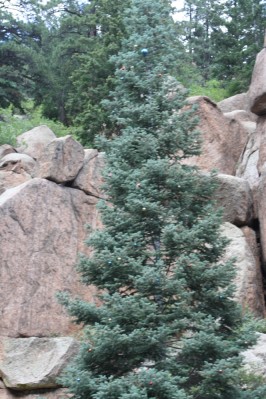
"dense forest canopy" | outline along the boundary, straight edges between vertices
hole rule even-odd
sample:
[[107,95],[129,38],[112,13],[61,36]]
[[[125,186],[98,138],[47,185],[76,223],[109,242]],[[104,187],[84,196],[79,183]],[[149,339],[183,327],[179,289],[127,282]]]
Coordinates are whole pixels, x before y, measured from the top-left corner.
[[[111,56],[117,54],[126,35],[126,31],[121,16],[130,1],[93,0],[89,1],[71,0],[58,1],[16,0],[11,1],[0,0],[1,21],[0,30],[0,58],[0,106],[5,107],[12,105],[23,112],[23,101],[29,98],[42,107],[44,116],[59,121],[72,128],[77,137],[85,144],[91,144],[96,134],[103,131],[108,134],[114,129],[107,117],[101,102],[113,88],[114,66],[109,60]],[[266,0],[185,0],[183,7],[177,14],[175,27],[178,44],[179,61],[171,73],[195,95],[202,88],[206,88],[206,95],[210,89],[216,100],[223,95],[229,96],[247,90],[256,54],[263,47]]]

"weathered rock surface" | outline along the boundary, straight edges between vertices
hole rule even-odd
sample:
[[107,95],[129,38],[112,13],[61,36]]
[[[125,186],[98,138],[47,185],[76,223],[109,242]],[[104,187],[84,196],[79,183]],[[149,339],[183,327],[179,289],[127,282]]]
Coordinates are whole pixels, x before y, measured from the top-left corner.
[[21,171],[24,171],[31,175],[32,175],[36,164],[35,160],[31,157],[25,154],[15,153],[10,153],[6,155],[0,160],[0,169],[11,170],[17,173],[21,173]]
[[260,117],[258,121],[257,128],[258,135],[260,138],[259,156],[257,168],[258,168],[258,173],[261,174],[263,169],[265,169],[266,167],[266,116],[262,117]]
[[249,182],[252,189],[257,183],[259,178],[259,174],[258,165],[260,148],[261,140],[261,131],[257,127],[255,131],[250,133],[246,144],[243,148],[243,150],[238,163],[236,172],[236,176],[241,177]]
[[192,165],[195,164],[203,171],[209,171],[216,169],[221,173],[231,175],[235,174],[237,163],[248,138],[247,132],[237,120],[230,120],[226,118],[216,105],[216,104],[206,97],[201,96],[199,97],[192,97],[187,101],[191,104],[197,104],[198,108],[197,113],[200,120],[198,128],[201,131],[203,143],[201,156],[195,156],[188,159],[185,163]]
[[91,301],[95,301],[95,289],[86,287],[80,283],[74,267],[79,252],[89,253],[84,241],[87,236],[85,224],[89,224],[94,228],[98,223],[98,213],[96,209],[97,199],[86,195],[79,190],[61,186],[49,181],[40,179],[34,179],[4,192],[0,197],[0,218],[1,222],[0,239],[0,312],[1,316],[0,335],[12,337],[48,336],[52,334],[67,335],[76,328],[71,322],[65,311],[57,302],[55,295],[58,290],[65,290],[74,295],[83,296]]
[[258,218],[259,219],[258,215],[259,213],[258,194],[259,180],[254,185],[252,189],[253,200],[254,218],[256,221],[257,224],[259,222]]
[[2,391],[0,387],[0,398],[3,399],[64,399],[71,398],[72,395],[68,394],[66,389],[58,389],[54,390],[50,389],[29,391],[20,391],[20,392],[12,390],[6,389],[2,389]]
[[225,113],[230,112],[236,110],[242,110],[249,111],[249,98],[247,93],[241,93],[228,98],[221,101],[217,103],[217,105],[222,112]]
[[257,190],[257,196],[256,196],[258,212],[258,216],[260,224],[260,237],[262,253],[262,265],[265,272],[266,270],[266,171],[263,171],[263,172],[260,178]]
[[7,338],[2,341],[3,349],[2,351],[3,355],[0,359],[0,375],[6,387],[16,390],[38,389],[45,388],[53,388],[58,387],[57,379],[62,370],[66,367],[67,363],[77,354],[78,348],[78,344],[72,337],[48,338],[39,338],[33,337],[24,339],[20,338]]
[[16,150],[11,146],[7,144],[5,144],[0,146],[0,161],[5,155],[16,152]]
[[72,186],[81,190],[90,195],[96,196],[97,197],[101,197],[101,193],[100,188],[103,183],[103,180],[101,174],[104,164],[104,153],[98,153],[98,151],[94,149],[85,149],[85,156],[82,168],[74,181]]
[[30,155],[33,159],[38,159],[46,145],[56,138],[56,137],[52,130],[45,125],[42,125],[24,133],[17,137],[17,144],[18,146],[17,151],[23,153]]
[[266,334],[259,333],[258,336],[258,340],[256,344],[251,348],[243,352],[242,354],[244,358],[245,369],[249,372],[253,374],[258,375],[265,377],[266,377]]
[[257,55],[252,77],[251,84],[249,88],[248,95],[250,103],[250,110],[254,113],[258,115],[266,115],[266,47]]
[[23,171],[22,173],[19,173],[11,171],[1,171],[0,169],[0,195],[5,191],[10,188],[12,188],[24,183],[25,182],[29,180],[31,180],[31,176],[27,173]]
[[241,122],[240,122],[246,131],[248,135],[249,136],[255,133],[257,125],[256,122],[250,121],[243,121]]
[[[237,274],[235,279],[236,291],[235,299],[242,305],[243,309],[250,309],[257,317],[265,317],[265,311],[264,296],[262,284],[262,275],[260,269],[258,270],[256,258],[249,243],[242,230],[230,223],[225,223],[222,228],[222,234],[231,241],[227,247],[224,259],[237,258],[235,265]],[[250,236],[250,241],[252,236],[252,232],[249,232]]]
[[256,300],[254,301],[253,308],[258,308],[258,312],[255,312],[255,315],[262,317],[266,317],[265,300],[265,295],[264,290],[262,270],[261,263],[261,251],[259,243],[258,245],[258,240],[259,232],[255,231],[251,228],[247,226],[240,228],[245,237],[247,243],[255,260],[255,267],[254,272],[257,277],[258,295],[259,299],[256,306]]
[[53,181],[57,183],[65,183],[74,180],[83,165],[84,155],[84,150],[81,144],[76,141],[70,136],[55,139],[48,144],[44,149],[38,161],[38,166],[36,169],[35,176]]
[[224,116],[230,120],[236,120],[242,124],[243,126],[247,122],[253,122],[255,125],[258,117],[252,113],[244,110],[232,110],[234,111],[224,113]]
[[253,199],[251,190],[249,185],[247,181],[243,179],[233,176],[221,174],[217,175],[218,185],[218,189],[216,190],[215,197],[218,206],[223,208],[223,217],[225,221],[232,223],[238,226],[241,226],[250,224],[253,218]]

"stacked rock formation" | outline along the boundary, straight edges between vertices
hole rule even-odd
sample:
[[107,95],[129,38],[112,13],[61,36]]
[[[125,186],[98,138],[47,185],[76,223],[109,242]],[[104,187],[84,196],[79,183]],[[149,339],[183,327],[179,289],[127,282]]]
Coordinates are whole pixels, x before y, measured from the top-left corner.
[[78,252],[89,254],[89,250],[84,244],[87,234],[86,223],[94,228],[101,225],[96,205],[100,197],[101,173],[104,155],[95,150],[84,150],[80,144],[69,136],[58,139],[47,126],[40,126],[18,137],[18,145],[16,149],[6,145],[0,147],[0,212],[1,228],[0,251],[1,255],[0,266],[0,398],[14,398],[12,391],[23,391],[26,399],[42,397],[49,399],[61,398],[63,394],[56,381],[57,376],[77,350],[77,343],[74,339],[80,329],[73,324],[62,307],[57,303],[56,296],[57,291],[67,291],[74,296],[78,295],[90,301],[95,301],[95,287],[84,287],[80,282],[75,270]]
[[[86,225],[96,228],[102,227],[96,206],[102,196],[100,188],[102,183],[101,174],[105,155],[94,149],[85,149],[71,137],[57,138],[47,126],[41,126],[19,136],[16,148],[6,145],[0,147],[0,255],[0,399],[36,399],[40,397],[48,399],[66,398],[68,394],[57,384],[57,376],[77,351],[77,343],[81,327],[74,325],[64,310],[56,301],[56,291],[65,291],[90,301],[97,301],[95,288],[82,286],[74,268],[80,252],[90,255],[90,249],[83,243],[88,233]],[[263,287],[263,274],[266,270],[266,90],[264,77],[266,73],[266,49],[258,55],[249,92],[237,95],[216,104],[207,97],[191,97],[188,104],[196,103],[203,143],[201,156],[189,159],[188,163],[198,165],[204,173],[214,169],[218,170],[219,187],[216,193],[217,204],[224,207],[224,224],[221,232],[231,240],[224,257],[237,257],[236,300],[259,317],[265,317],[265,301]],[[247,358],[258,359],[262,372],[266,375],[266,365],[260,360],[265,354],[257,347]],[[262,335],[258,345],[266,340]]]

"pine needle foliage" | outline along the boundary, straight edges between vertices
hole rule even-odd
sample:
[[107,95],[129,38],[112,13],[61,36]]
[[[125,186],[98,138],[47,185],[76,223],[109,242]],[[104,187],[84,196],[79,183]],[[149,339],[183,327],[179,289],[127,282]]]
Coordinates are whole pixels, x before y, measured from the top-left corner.
[[100,206],[104,229],[92,232],[87,243],[94,249],[92,258],[82,257],[77,267],[85,284],[94,284],[100,291],[101,306],[69,298],[63,294],[59,298],[77,322],[85,325],[85,337],[79,356],[62,377],[62,383],[67,386],[75,399],[234,399],[247,398],[238,379],[238,370],[241,365],[241,351],[255,341],[252,329],[244,325],[240,307],[232,300],[234,289],[232,282],[234,275],[233,262],[222,262],[226,241],[220,234],[221,215],[213,209],[211,199],[215,185],[215,178],[203,174],[195,167],[187,165],[185,159],[200,153],[200,139],[194,109],[185,104],[186,91],[171,75],[179,54],[171,12],[170,2],[165,0],[132,0],[131,7],[125,14],[127,36],[118,55],[111,59],[116,63],[115,88],[104,104],[117,128],[117,133],[113,139],[99,138],[99,145],[106,151],[105,190],[106,199]]

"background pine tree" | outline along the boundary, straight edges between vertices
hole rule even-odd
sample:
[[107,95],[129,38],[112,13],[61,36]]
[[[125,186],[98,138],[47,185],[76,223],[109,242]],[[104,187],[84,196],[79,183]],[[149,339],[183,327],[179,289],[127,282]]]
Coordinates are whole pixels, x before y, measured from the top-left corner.
[[210,199],[214,188],[214,179],[199,172],[196,167],[188,166],[183,162],[186,158],[199,153],[200,141],[193,110],[185,105],[186,92],[171,75],[179,54],[169,0],[132,0],[132,7],[124,14],[128,40],[124,40],[121,52],[111,60],[116,63],[115,89],[104,103],[116,128],[116,135],[112,140],[100,139],[100,144],[106,152],[105,189],[110,207],[104,201],[101,206],[104,229],[89,235],[88,244],[95,250],[92,259],[82,258],[78,267],[85,284],[93,284],[102,290],[100,307],[62,295],[61,300],[78,323],[86,324],[85,339],[76,362],[66,371],[62,380],[76,399],[217,399],[264,398],[249,390],[244,392],[238,377],[241,360],[239,353],[254,341],[254,333],[244,326],[240,308],[232,299],[234,268],[232,262],[222,263],[221,258],[226,244],[219,234],[220,215],[213,210]]

